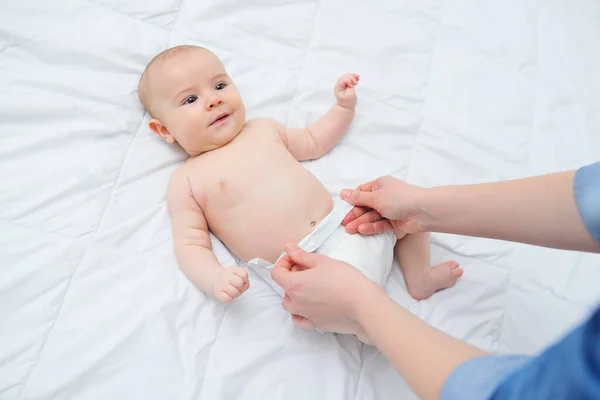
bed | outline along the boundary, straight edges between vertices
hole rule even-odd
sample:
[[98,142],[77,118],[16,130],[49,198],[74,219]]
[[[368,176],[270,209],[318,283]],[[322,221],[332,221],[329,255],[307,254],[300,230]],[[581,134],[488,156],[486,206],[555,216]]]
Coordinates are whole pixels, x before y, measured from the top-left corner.
[[[250,117],[272,117],[289,126],[302,126],[315,120],[333,103],[333,83],[344,72],[360,72],[357,117],[345,138],[325,157],[305,164],[333,193],[387,173],[423,186],[496,181],[576,168],[600,158],[600,5],[597,1],[385,0],[225,0],[218,2],[183,0],[3,0],[0,11],[0,399],[367,399],[416,398],[412,391],[374,347],[364,346],[353,337],[300,331],[293,326],[276,293],[250,271],[251,289],[229,307],[215,302],[196,290],[179,270],[174,257],[164,190],[171,174],[185,158],[181,150],[165,144],[146,127],[149,119],[137,99],[137,82],[146,63],[158,52],[178,44],[204,45],[221,57],[243,96]],[[397,266],[385,288],[393,298],[417,316],[445,332],[495,353],[533,353],[550,344],[583,318],[599,300],[600,260],[598,256],[446,234],[432,235],[432,262],[453,258],[460,261],[466,272],[455,287],[418,302],[409,297]],[[214,237],[215,252],[222,263],[233,263],[232,254]]]

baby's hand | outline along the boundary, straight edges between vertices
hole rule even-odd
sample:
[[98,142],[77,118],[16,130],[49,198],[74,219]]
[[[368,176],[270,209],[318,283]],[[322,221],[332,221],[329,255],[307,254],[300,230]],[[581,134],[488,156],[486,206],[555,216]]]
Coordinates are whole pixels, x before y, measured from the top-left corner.
[[240,267],[234,266],[232,267],[226,267],[214,275],[213,280],[213,292],[215,297],[222,302],[229,303],[248,289],[249,285],[248,274],[246,270]]
[[342,107],[347,109],[354,110],[357,101],[356,97],[356,93],[354,87],[358,84],[360,77],[358,74],[348,73],[341,76],[337,82],[334,88],[334,92],[337,100],[338,105]]

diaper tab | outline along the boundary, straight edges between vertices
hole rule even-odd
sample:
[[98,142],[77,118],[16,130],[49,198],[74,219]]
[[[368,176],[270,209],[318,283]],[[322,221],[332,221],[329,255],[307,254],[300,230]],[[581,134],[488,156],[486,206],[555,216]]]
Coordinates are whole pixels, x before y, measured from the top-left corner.
[[307,252],[313,252],[319,248],[332,234],[341,223],[344,218],[353,207],[353,205],[344,201],[339,198],[334,199],[334,206],[332,211],[317,225],[313,231],[299,242],[298,246]]

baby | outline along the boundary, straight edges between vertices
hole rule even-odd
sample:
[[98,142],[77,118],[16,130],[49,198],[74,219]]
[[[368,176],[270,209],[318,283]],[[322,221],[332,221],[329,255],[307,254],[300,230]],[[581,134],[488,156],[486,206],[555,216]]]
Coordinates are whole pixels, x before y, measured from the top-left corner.
[[297,243],[306,250],[318,252],[350,263],[371,279],[383,285],[389,274],[395,252],[404,274],[409,292],[414,298],[423,299],[440,289],[452,286],[463,272],[455,261],[446,262],[430,269],[429,235],[425,234],[409,235],[399,232],[374,235],[347,234],[340,223],[352,206],[338,198],[333,199],[326,188],[299,162],[318,158],[327,153],[343,136],[355,115],[357,74],[344,74],[335,85],[334,91],[337,102],[322,118],[305,128],[289,128],[271,119],[263,118],[246,121],[244,102],[220,60],[211,51],[195,46],[178,46],[160,53],[147,66],[140,80],[138,91],[141,102],[152,117],[148,127],[170,144],[177,142],[191,157],[172,176],[167,189],[167,203],[172,220],[175,254],[181,269],[196,287],[223,302],[230,302],[249,288],[248,271],[242,266],[221,266],[212,251],[209,230],[215,235],[248,267],[252,267],[282,295],[281,289],[270,278],[270,268],[282,255],[286,241]]

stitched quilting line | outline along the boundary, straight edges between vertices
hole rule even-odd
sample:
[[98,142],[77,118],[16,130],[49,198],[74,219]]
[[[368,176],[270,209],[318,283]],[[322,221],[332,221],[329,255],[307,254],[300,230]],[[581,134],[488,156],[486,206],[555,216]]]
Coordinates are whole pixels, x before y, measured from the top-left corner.
[[312,46],[314,39],[316,28],[317,23],[322,6],[323,0],[317,0],[316,7],[315,15],[310,29],[310,33],[308,38],[307,45],[301,66],[298,69],[298,76],[299,76],[297,85],[293,95],[292,96],[288,114],[286,118],[286,125],[290,126],[290,119],[293,107],[293,101],[297,96],[299,92],[301,81],[302,72],[306,69],[307,59],[308,61],[309,52]]
[[433,65],[440,36],[440,32],[443,26],[446,1],[442,0],[439,21],[435,38],[433,40],[433,44],[431,54],[431,59],[425,91],[425,95],[423,99],[421,110],[419,117],[420,118],[419,127],[415,136],[415,139],[409,155],[409,159],[406,172],[405,179],[409,180],[413,162],[414,154],[418,145],[423,129],[424,118],[422,115],[422,111],[426,103],[429,96],[430,84],[433,71]]
[[16,223],[13,221],[6,220],[0,217],[0,223],[8,225],[19,229],[26,230],[45,236],[47,236],[74,241],[81,240],[85,240],[85,236],[95,231],[88,231],[76,236],[69,236],[54,232],[45,231],[33,226],[24,225]]
[[[83,251],[81,256],[78,261],[70,278],[57,311],[56,315],[40,349],[37,359],[25,377],[24,382],[19,392],[19,398],[22,398],[23,394],[28,386],[31,378],[42,358],[44,351],[49,340],[60,317],[65,301],[75,277],[83,260],[84,260],[89,246],[89,242]],[[94,235],[90,242],[95,242],[97,236],[101,229],[112,200],[116,189],[121,179],[123,172],[123,168],[132,148],[136,138],[142,129],[146,114],[145,110],[140,119],[140,123],[137,130],[128,145],[119,168],[119,172],[115,180],[102,214]],[[139,20],[129,15],[120,13],[105,6],[85,0],[89,4],[107,9],[119,15],[125,16],[154,27],[158,27],[146,21]],[[184,2],[184,0],[181,0],[180,6],[172,25],[174,27],[179,19]]]
[[[514,272],[508,270],[508,281],[505,294],[502,315],[499,324],[499,332],[494,343],[494,351],[498,351],[502,339],[505,331],[506,316],[508,303],[509,291],[513,280]],[[531,175],[532,160],[531,159],[534,133],[535,111],[535,103],[537,79],[533,84],[531,96],[532,111],[532,115],[530,123],[530,138],[528,148],[528,157],[527,176]],[[540,16],[539,9],[536,9],[536,33],[534,39],[535,55],[534,64],[536,69],[537,69],[539,57],[539,22]],[[562,296],[558,296],[553,289],[542,286],[535,281],[526,276],[519,276],[531,284],[548,292],[564,301],[569,301]],[[512,246],[511,250],[514,253],[516,246]],[[538,77],[534,72],[533,76]]]
[[[256,62],[285,70],[295,71],[299,68],[283,65],[275,64],[271,61],[252,56],[251,54],[241,54],[233,50],[228,49],[212,44],[206,47],[213,49],[218,49],[229,53],[234,54]],[[169,30],[167,28],[156,25],[144,20],[111,8],[103,4],[96,3],[90,0],[82,0],[94,6],[108,11],[118,15],[124,17],[137,21],[158,29],[165,31],[170,34],[173,28]],[[175,18],[173,21],[172,26],[174,27],[179,20],[180,15],[183,8],[184,1],[182,0],[179,9]],[[205,41],[199,39],[190,32],[187,32],[193,35],[193,40],[199,43],[204,43]],[[166,46],[163,50],[167,50]]]
[[[97,3],[91,0],[82,0],[91,5],[108,11],[119,15],[142,23],[150,26],[154,28],[160,29],[169,33],[171,30],[144,20],[114,9],[106,5],[101,3]],[[181,5],[173,21],[173,26],[177,22],[181,8]]]
[[[428,74],[429,78],[427,82],[427,87],[425,90],[425,95],[423,101],[424,106],[428,96],[429,83],[431,80],[431,76],[433,68],[433,64],[435,55],[435,49],[436,49],[443,20],[443,11],[442,11],[439,19],[439,23],[437,29],[437,34],[433,41],[431,56],[431,60]],[[410,153],[406,176],[408,177],[412,163],[413,155],[417,146],[419,138],[422,132],[423,122],[425,118],[421,115],[418,115],[420,121],[418,130]],[[362,380],[364,373],[364,365],[361,351],[360,361],[361,359],[361,365],[359,375],[356,382],[355,393],[355,399],[357,394],[359,386]],[[410,115],[415,115],[414,113],[391,104],[384,103],[379,100],[369,96],[369,99],[379,103],[382,103],[392,108],[397,109]],[[444,9],[445,1],[440,8]],[[391,171],[391,175],[397,172],[399,171]]]
[[145,112],[142,116],[138,129],[132,138],[126,150],[118,173],[101,217],[93,238],[86,244],[81,256],[77,263],[66,287],[61,301],[58,307],[56,314],[41,347],[40,348],[38,357],[31,369],[24,379],[24,383],[19,393],[19,398],[21,398],[29,383],[30,379],[43,356],[44,351],[59,318],[69,292],[69,290],[82,262],[85,258],[89,247],[91,243],[95,242],[97,236],[100,231],[115,191],[123,172],[123,167],[131,150],[133,144],[142,127],[145,115]]

